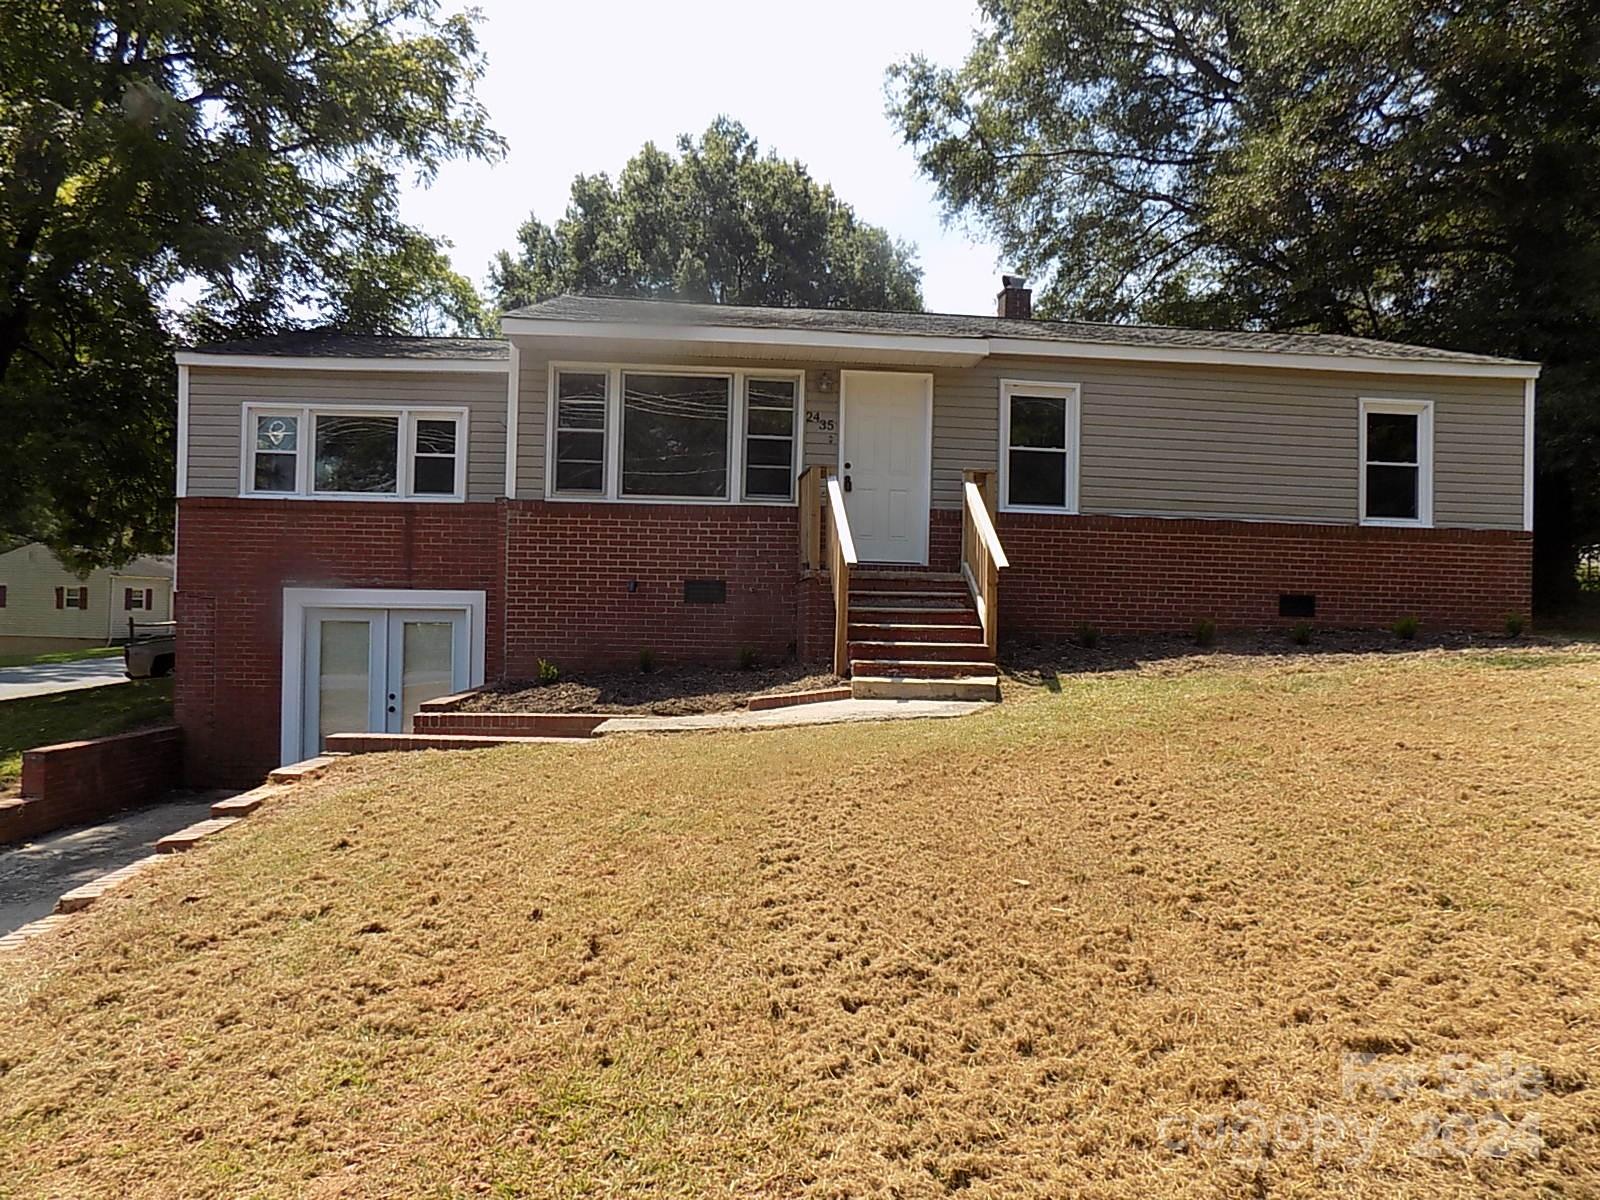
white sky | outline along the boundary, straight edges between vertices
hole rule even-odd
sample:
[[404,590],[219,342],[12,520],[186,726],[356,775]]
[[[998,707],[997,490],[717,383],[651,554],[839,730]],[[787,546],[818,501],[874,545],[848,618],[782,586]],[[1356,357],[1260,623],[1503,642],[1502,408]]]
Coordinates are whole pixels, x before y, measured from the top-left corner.
[[739,119],[763,147],[803,163],[865,219],[916,245],[929,311],[989,313],[998,285],[997,251],[960,228],[943,226],[935,196],[885,114],[884,71],[904,55],[918,51],[951,66],[965,57],[978,17],[972,0],[813,0],[779,5],[767,0],[577,0],[475,0],[486,16],[478,34],[490,61],[479,91],[495,127],[510,143],[507,158],[497,165],[448,163],[428,190],[407,189],[402,208],[407,220],[451,241],[454,266],[482,285],[494,252],[513,247],[516,227],[532,212],[548,223],[564,213],[573,176],[603,171],[612,177],[647,140],[670,149],[679,133],[699,134],[719,112]]

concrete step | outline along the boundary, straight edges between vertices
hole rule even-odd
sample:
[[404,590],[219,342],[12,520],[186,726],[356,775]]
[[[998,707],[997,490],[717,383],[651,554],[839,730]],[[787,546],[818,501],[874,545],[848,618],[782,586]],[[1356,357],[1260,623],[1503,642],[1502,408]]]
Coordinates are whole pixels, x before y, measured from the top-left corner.
[[896,603],[879,601],[859,602],[852,596],[849,614],[850,625],[893,623],[956,625],[970,626],[976,623],[974,610],[969,607],[946,604],[940,605]]
[[852,639],[849,644],[849,654],[852,660],[913,659],[951,661],[981,661],[992,666],[993,658],[986,644],[980,641],[946,641],[894,638],[890,639]]
[[858,699],[924,699],[998,701],[999,697],[998,677],[991,675],[955,679],[945,678],[927,678],[884,675],[854,676],[851,683],[853,696]]
[[858,659],[851,662],[852,679],[859,675],[877,676],[954,679],[994,675],[996,665],[991,661],[976,660],[962,661],[919,659]]
[[923,643],[957,643],[982,644],[982,628],[977,622],[932,624],[904,621],[852,622],[848,625],[848,636],[851,641],[903,641]]

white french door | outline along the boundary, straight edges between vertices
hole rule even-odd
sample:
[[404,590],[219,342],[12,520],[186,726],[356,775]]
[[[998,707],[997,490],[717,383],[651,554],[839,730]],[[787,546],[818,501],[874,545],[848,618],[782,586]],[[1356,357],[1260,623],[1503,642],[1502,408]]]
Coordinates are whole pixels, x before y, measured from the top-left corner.
[[304,615],[304,657],[301,752],[305,757],[321,753],[329,734],[352,732],[411,732],[416,711],[423,701],[471,687],[467,612],[462,610],[307,608]]

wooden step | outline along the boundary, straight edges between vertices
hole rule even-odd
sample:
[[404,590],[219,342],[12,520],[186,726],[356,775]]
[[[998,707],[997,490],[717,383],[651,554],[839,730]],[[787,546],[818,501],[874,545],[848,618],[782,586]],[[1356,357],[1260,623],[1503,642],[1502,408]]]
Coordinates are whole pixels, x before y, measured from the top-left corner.
[[895,623],[953,625],[970,626],[976,624],[974,610],[969,607],[946,604],[938,606],[927,604],[857,603],[853,596],[849,612],[850,625]]
[[962,678],[930,678],[884,675],[853,676],[851,683],[852,693],[856,699],[909,699],[997,701],[999,697],[998,676],[991,675]]
[[962,575],[950,573],[863,570],[857,569],[851,573],[851,591],[884,591],[971,595]]
[[[852,660],[863,659],[910,659],[952,661],[982,661],[992,666],[993,656],[982,641],[950,641],[883,639],[852,639],[849,644],[849,654]],[[936,626],[931,628],[957,628]]]
[[853,586],[849,598],[852,609],[857,606],[892,605],[907,607],[943,607],[958,606],[973,612],[973,606],[969,595],[965,590],[944,592],[915,589],[878,590],[871,588],[857,588]]
[[962,679],[977,676],[993,676],[996,669],[992,661],[972,660],[888,659],[858,659],[851,662],[852,679],[859,675],[899,677],[926,679]]
[[977,622],[932,624],[902,621],[860,622],[852,620],[848,627],[848,636],[851,641],[910,641],[922,643],[962,643],[977,644],[982,642],[982,628]]

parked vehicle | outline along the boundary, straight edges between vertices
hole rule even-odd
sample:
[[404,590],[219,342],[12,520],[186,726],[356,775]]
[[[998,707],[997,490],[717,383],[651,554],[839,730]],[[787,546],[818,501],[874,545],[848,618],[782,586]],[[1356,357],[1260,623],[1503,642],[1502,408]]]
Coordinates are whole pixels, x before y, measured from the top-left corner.
[[129,621],[128,640],[124,647],[125,674],[131,679],[166,677],[174,672],[176,657],[176,623],[171,621],[141,624]]

